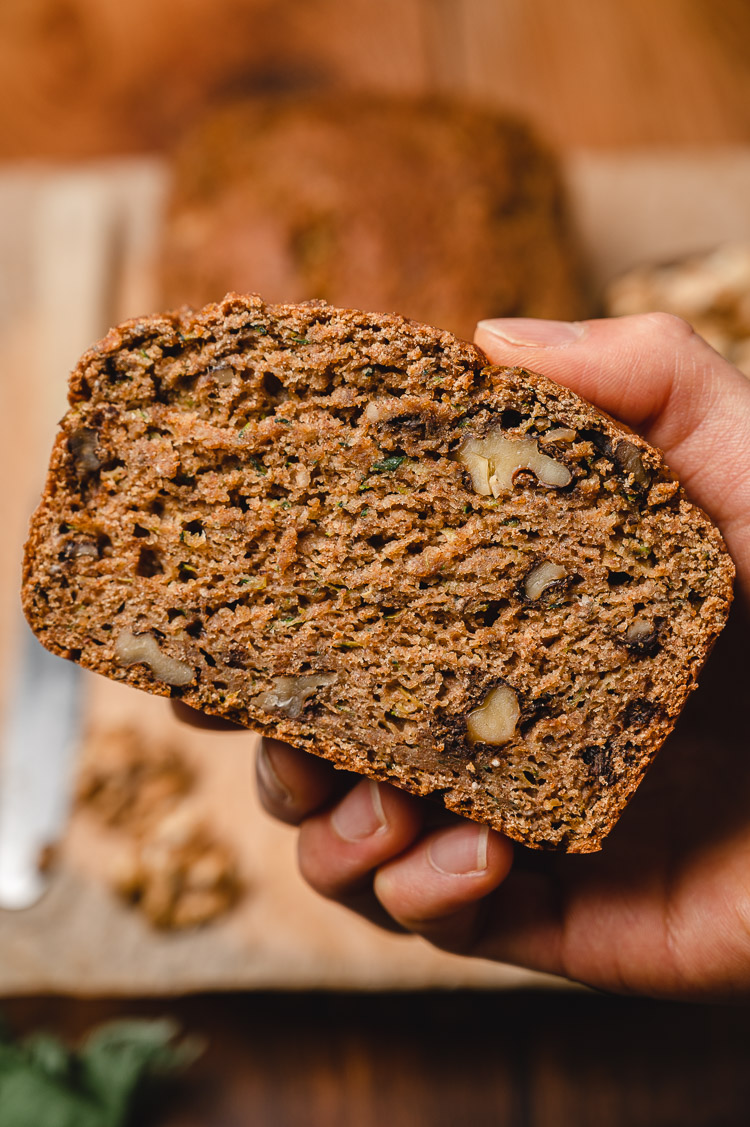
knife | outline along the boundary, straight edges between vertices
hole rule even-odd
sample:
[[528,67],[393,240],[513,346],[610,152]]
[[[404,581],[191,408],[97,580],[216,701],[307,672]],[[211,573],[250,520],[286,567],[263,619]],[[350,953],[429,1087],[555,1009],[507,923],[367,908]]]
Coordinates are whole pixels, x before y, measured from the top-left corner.
[[40,644],[23,618],[19,615],[16,677],[8,703],[0,753],[0,908],[19,909],[30,907],[41,897],[47,885],[47,876],[40,866],[44,851],[56,842],[64,830],[72,799],[73,760],[81,737],[84,673],[77,665],[50,653]]

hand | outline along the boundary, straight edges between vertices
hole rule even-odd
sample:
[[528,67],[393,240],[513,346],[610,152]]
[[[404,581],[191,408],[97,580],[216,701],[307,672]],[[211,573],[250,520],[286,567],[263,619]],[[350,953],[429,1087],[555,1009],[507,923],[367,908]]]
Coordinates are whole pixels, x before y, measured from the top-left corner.
[[744,704],[747,639],[744,594],[750,590],[750,383],[683,322],[664,313],[572,325],[523,319],[481,323],[476,340],[494,363],[534,368],[576,391],[660,446],[690,495],[720,526],[736,563],[741,599],[701,681],[702,686],[600,854],[573,856],[536,853],[511,844],[501,834],[446,813],[436,819],[427,803],[392,787],[335,771],[330,764],[276,741],[265,741],[257,765],[263,805],[275,816],[299,827],[299,862],[304,877],[318,891],[383,924],[415,932],[442,948],[562,975],[605,989],[661,996],[719,998],[750,992],[750,761]]

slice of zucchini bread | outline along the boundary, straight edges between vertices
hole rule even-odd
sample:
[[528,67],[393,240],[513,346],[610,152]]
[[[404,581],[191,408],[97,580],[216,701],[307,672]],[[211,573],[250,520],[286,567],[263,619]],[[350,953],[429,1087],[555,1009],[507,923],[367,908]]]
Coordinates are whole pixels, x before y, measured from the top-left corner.
[[733,568],[717,529],[685,496],[657,450],[567,390],[530,371],[489,367],[482,353],[451,335],[398,317],[335,309],[322,303],[270,306],[255,297],[231,295],[206,309],[129,321],[87,352],[72,375],[69,408],[55,445],[45,494],[33,519],[25,557],[24,606],[31,625],[48,648],[98,672],[289,741],[351,770],[442,800],[446,807],[489,824],[529,846],[583,852],[599,848],[674,722],[729,611]]

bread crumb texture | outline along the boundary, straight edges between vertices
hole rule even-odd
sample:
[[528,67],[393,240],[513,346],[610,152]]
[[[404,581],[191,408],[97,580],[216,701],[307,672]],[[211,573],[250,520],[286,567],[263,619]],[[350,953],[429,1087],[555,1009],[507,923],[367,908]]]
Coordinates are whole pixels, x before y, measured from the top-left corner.
[[220,304],[127,322],[86,353],[71,377],[70,405],[54,447],[46,491],[32,522],[25,560],[23,601],[30,623],[46,647],[98,672],[293,743],[346,768],[435,799],[532,847],[582,852],[598,849],[672,726],[728,613],[734,569],[721,538],[704,513],[688,502],[657,450],[562,387],[530,371],[490,367],[480,351],[448,334],[399,317],[336,309],[321,303],[272,306],[255,297],[230,294]]

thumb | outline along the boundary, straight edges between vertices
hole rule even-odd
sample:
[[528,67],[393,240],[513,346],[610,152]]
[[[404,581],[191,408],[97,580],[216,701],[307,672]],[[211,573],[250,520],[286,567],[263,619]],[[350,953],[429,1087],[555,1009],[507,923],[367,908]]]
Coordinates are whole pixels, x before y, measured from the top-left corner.
[[721,529],[737,567],[738,576],[746,591],[750,591],[750,381],[717,353],[681,319],[663,312],[573,323],[518,318],[481,321],[474,339],[493,364],[519,366],[536,370],[567,387],[636,430],[664,452],[668,464],[694,501],[703,508]]

